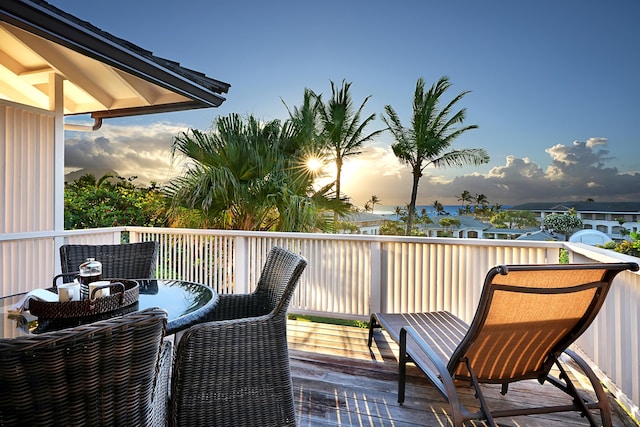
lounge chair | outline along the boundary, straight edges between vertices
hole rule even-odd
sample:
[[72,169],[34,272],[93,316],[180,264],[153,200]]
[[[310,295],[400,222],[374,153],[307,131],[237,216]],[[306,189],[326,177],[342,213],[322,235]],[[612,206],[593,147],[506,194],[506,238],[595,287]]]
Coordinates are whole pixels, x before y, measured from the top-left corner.
[[[541,265],[511,265],[494,267],[487,274],[476,314],[470,326],[449,312],[435,312],[400,314],[372,313],[369,334],[369,347],[372,343],[374,329],[381,327],[400,345],[398,402],[402,404],[405,398],[406,362],[413,362],[448,401],[451,408],[451,419],[454,427],[470,420],[486,420],[489,425],[495,425],[494,418],[555,412],[577,411],[587,418],[591,425],[597,425],[592,410],[599,409],[602,425],[611,426],[611,414],[607,396],[593,371],[584,360],[568,347],[586,330],[598,313],[615,276],[623,270],[638,271],[638,265],[634,263]],[[485,383],[502,384],[501,393],[505,395],[511,382],[536,378],[541,383],[547,381],[572,397],[567,404],[494,410],[490,409],[480,384]],[[596,396],[595,401],[579,393],[567,375],[560,358],[563,353],[573,359],[590,381]],[[463,382],[473,387],[481,408],[473,413],[461,403],[455,387]],[[549,373],[554,365],[561,374],[556,378]]]

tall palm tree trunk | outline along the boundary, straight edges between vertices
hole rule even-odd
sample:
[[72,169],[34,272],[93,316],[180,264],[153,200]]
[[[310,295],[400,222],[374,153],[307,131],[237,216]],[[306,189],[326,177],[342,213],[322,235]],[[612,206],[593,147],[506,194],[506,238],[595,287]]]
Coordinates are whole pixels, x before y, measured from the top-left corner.
[[[340,202],[341,188],[341,177],[342,163],[342,159],[338,157],[336,159],[336,166],[337,170],[336,175],[336,202]],[[337,225],[338,221],[338,213],[334,211],[334,227]]]
[[415,213],[417,197],[419,180],[421,175],[419,169],[417,172],[414,170],[412,175],[413,179],[411,197],[409,205],[407,223],[406,234],[407,236],[411,235]]

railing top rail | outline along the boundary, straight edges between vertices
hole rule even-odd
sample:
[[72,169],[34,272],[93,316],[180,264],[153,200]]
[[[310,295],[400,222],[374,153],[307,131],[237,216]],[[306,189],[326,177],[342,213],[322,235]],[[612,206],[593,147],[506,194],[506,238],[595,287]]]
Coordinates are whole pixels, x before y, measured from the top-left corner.
[[95,235],[104,234],[111,234],[126,231],[127,227],[121,226],[123,227],[110,227],[86,229],[75,230],[53,231],[54,230],[32,232],[12,233],[4,233],[0,234],[0,241],[15,241],[31,239],[44,239],[68,236]]
[[491,239],[426,237],[414,236],[395,236],[348,234],[308,233],[288,232],[252,231],[207,229],[165,228],[135,227],[127,226],[124,231],[166,233],[186,235],[209,234],[213,233],[223,236],[242,236],[276,238],[296,238],[308,240],[365,241],[421,243],[433,243],[451,245],[494,246],[552,248],[559,248],[564,247],[564,242],[511,240]]

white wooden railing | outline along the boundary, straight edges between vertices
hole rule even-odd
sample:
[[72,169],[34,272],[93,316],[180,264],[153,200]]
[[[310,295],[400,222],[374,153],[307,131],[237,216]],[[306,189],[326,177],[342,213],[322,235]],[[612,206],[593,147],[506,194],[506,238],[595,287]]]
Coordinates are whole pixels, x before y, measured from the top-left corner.
[[[569,251],[570,262],[606,262],[639,260],[591,246],[561,242],[547,242],[409,237],[256,232],[132,227],[68,231],[61,233],[26,233],[0,236],[0,277],[3,296],[47,285],[59,268],[57,249],[63,243],[111,244],[120,242],[124,232],[131,242],[153,240],[160,242],[160,252],[156,271],[158,278],[191,280],[207,284],[221,293],[249,293],[257,281],[270,246],[278,245],[303,255],[309,262],[290,306],[290,312],[340,318],[367,320],[373,311],[396,312],[448,310],[470,323],[475,312],[485,274],[492,266],[500,264],[533,264],[558,262],[561,248]],[[591,328],[578,341],[577,346],[608,377],[607,382],[638,420],[640,401],[640,275],[626,271],[618,276],[602,311]]]

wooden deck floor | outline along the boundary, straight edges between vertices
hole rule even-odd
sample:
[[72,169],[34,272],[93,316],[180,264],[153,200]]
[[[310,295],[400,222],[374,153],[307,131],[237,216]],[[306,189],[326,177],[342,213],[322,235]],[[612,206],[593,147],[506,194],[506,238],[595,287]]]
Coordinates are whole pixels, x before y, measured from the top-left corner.
[[[289,321],[288,328],[292,377],[296,402],[298,426],[408,426],[450,426],[447,415],[448,406],[436,390],[415,367],[408,367],[408,379],[405,402],[402,406],[397,403],[397,345],[383,332],[377,332],[372,350],[367,347],[367,330],[363,329],[298,321]],[[512,385],[506,396],[499,395],[499,387],[486,386],[486,393],[491,405],[505,407],[514,402],[539,401],[559,403],[567,398],[551,385],[540,386],[535,380],[526,384]],[[564,413],[510,418],[496,420],[502,426],[585,426],[589,423],[577,413]],[[611,399],[615,426],[636,426],[633,420],[626,415],[613,399]],[[467,388],[461,392],[463,403],[476,408],[474,394]],[[481,423],[469,423],[469,425],[484,425]]]

